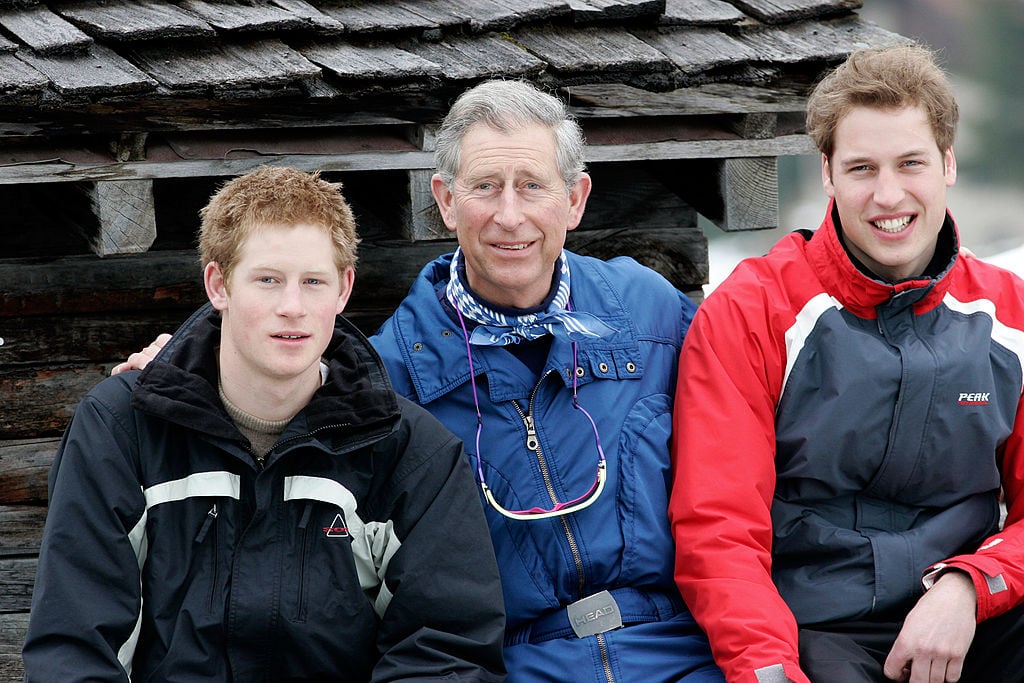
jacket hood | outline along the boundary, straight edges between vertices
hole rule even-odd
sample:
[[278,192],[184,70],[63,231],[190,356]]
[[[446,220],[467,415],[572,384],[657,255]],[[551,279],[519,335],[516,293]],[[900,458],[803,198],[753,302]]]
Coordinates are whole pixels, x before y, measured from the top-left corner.
[[814,234],[808,246],[808,257],[827,290],[836,293],[836,298],[846,307],[858,315],[869,318],[874,317],[876,308],[885,304],[913,305],[919,314],[938,305],[950,287],[950,272],[958,257],[959,247],[958,227],[948,210],[945,221],[939,233],[937,251],[933,261],[943,263],[938,273],[891,283],[871,277],[859,268],[842,242],[838,214],[833,199],[819,228]]
[[[141,373],[133,390],[132,403],[135,408],[190,429],[201,431],[211,436],[237,440],[242,437],[223,407],[218,391],[217,350],[221,331],[219,313],[207,303],[194,313],[175,333],[158,355]],[[309,404],[298,413],[282,436],[293,435],[298,430],[307,433],[325,429],[377,426],[393,423],[398,417],[399,407],[381,360],[366,338],[345,318],[338,316],[331,342],[322,356],[328,367],[327,381],[317,390]]]

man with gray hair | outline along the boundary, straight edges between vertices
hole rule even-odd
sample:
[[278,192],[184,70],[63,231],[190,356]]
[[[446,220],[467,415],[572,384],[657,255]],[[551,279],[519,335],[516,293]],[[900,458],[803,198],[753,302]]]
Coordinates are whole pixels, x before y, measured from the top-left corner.
[[433,193],[446,227],[458,237],[459,249],[426,265],[401,305],[373,339],[398,392],[423,405],[463,440],[480,485],[501,574],[507,614],[505,658],[512,682],[569,681],[723,681],[706,641],[673,584],[673,548],[667,520],[671,410],[679,348],[696,306],[662,277],[625,256],[606,262],[565,251],[566,233],[579,225],[592,184],[584,169],[582,132],[561,101],[523,82],[490,81],[470,89],[457,100],[438,131]]

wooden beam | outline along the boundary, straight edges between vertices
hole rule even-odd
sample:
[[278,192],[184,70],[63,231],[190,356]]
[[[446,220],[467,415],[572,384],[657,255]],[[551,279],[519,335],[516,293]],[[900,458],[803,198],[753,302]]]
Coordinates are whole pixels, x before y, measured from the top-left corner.
[[[17,511],[33,511],[37,509],[31,506],[46,504],[47,498],[47,476],[59,443],[59,438],[43,438],[22,440],[0,441],[0,505],[17,505]],[[6,521],[0,527],[0,538],[9,531]],[[0,552],[10,544],[3,540],[0,544]]]
[[12,506],[0,506],[0,558],[38,554],[46,517],[46,508],[41,505],[14,505]]
[[99,222],[99,231],[92,244],[93,252],[100,256],[146,252],[152,246],[157,234],[152,180],[129,180],[89,183],[88,190],[90,204]]

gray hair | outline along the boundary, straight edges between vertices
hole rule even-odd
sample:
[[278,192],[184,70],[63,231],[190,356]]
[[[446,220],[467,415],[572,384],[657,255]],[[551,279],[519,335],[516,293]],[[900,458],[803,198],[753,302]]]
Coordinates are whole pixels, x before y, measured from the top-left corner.
[[537,123],[549,128],[554,132],[557,166],[567,188],[571,188],[585,168],[583,153],[585,142],[581,128],[561,100],[524,81],[489,80],[479,84],[463,93],[455,102],[439,128],[436,139],[435,160],[437,171],[445,183],[451,187],[460,165],[460,149],[463,138],[474,125],[482,123],[499,132],[509,133]]

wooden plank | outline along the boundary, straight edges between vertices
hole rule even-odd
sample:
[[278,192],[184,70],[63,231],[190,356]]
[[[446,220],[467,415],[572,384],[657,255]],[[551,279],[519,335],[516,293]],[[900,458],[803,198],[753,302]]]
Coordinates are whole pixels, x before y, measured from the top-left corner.
[[55,6],[59,13],[82,27],[91,35],[102,41],[123,42],[141,42],[160,39],[211,38],[216,35],[214,29],[195,15],[181,9],[174,4],[159,0],[106,0],[100,3],[63,2]]
[[44,6],[36,6],[18,10],[6,10],[0,13],[0,25],[26,44],[39,54],[52,54],[84,51],[93,41],[91,37]]
[[215,28],[222,31],[245,31],[266,33],[281,31],[292,31],[308,27],[307,19],[267,0],[247,0],[243,3],[236,0],[219,0],[215,3],[204,0],[178,0],[181,7],[197,15]]
[[679,187],[680,194],[704,216],[721,229],[727,232],[778,228],[778,192],[777,159],[773,157],[741,159],[715,159],[702,162],[699,166],[691,168],[686,177],[690,180],[685,187]]
[[27,630],[29,617],[28,611],[15,613],[0,614],[0,680],[7,681],[21,681],[22,671],[20,654]]
[[0,370],[0,394],[6,398],[0,409],[0,439],[16,439],[59,434],[70,420],[81,398],[96,384],[106,377],[112,364],[106,366],[92,364],[69,367]]
[[519,24],[543,22],[569,15],[571,11],[568,3],[564,0],[519,0],[513,5],[505,0],[463,0],[459,5],[460,11],[467,16],[470,29],[475,32],[508,30]]
[[444,75],[454,81],[490,78],[514,78],[538,75],[546,66],[544,62],[499,34],[488,33],[470,37],[452,36],[436,42],[417,41],[405,46],[409,51],[440,66]]
[[762,21],[770,23],[786,23],[799,20],[828,17],[848,13],[863,6],[863,0],[729,0],[738,8],[748,14]]
[[32,590],[34,582],[36,569],[38,562],[37,558],[9,558],[0,560],[0,612],[23,612],[28,610],[31,605]]
[[20,54],[20,58],[37,70],[47,76],[56,90],[65,95],[85,95],[102,93],[103,95],[140,93],[151,90],[156,86],[156,82],[129,62],[108,48],[94,43],[86,53],[73,55],[39,55],[28,52]]
[[908,39],[874,25],[850,17],[835,20],[798,22],[779,27],[763,26],[741,31],[737,37],[757,54],[757,60],[784,65],[816,60],[835,61],[843,59],[858,48],[876,46],[904,44]]
[[550,26],[516,30],[515,35],[516,42],[547,63],[555,70],[567,74],[585,74],[597,72],[664,72],[673,69],[673,63],[663,54],[624,29],[615,27],[590,27],[569,29]]
[[[39,473],[33,472],[26,474],[35,482],[42,479],[43,497],[41,505],[0,505],[0,558],[22,555],[38,554],[46,517],[46,510],[44,506],[46,498],[46,477],[49,469],[44,473],[41,468]],[[50,464],[54,460],[51,453]]]
[[665,9],[665,0],[572,0],[570,4],[573,11],[574,20],[578,23],[585,23],[606,20],[626,20],[644,17],[658,17]]
[[[83,181],[233,176],[256,170],[270,161],[266,155],[252,158],[164,162],[139,161],[102,164],[59,161],[0,167],[0,184],[29,183],[79,182]],[[781,136],[768,140],[717,139],[713,140],[676,140],[625,144],[589,145],[586,152],[590,161],[744,157],[810,154],[817,152],[806,136],[801,134]],[[403,152],[376,152],[314,155],[281,153],[273,156],[273,164],[285,165],[308,171],[320,170],[325,172],[433,169],[433,154],[420,151]]]
[[664,28],[657,30],[638,30],[632,31],[636,36],[669,58],[675,66],[685,74],[694,77],[698,77],[713,69],[745,63],[757,58],[757,54],[746,43],[716,29],[710,28]]
[[[12,506],[9,513],[18,519],[25,520],[37,518],[40,508],[36,507],[47,502],[47,479],[60,439],[54,438],[21,440],[0,441],[0,506]],[[0,543],[0,547],[32,548],[21,543],[11,543],[5,540]],[[0,538],[10,531],[5,523],[0,528]]]
[[393,0],[389,8],[390,10],[401,9],[420,16],[434,28],[452,29],[466,23],[467,17],[449,0]]
[[348,32],[357,33],[381,33],[421,31],[438,28],[437,24],[403,6],[363,0],[338,0],[322,6],[321,11],[343,24]]
[[301,18],[319,34],[334,34],[343,32],[345,28],[340,22],[326,15],[305,0],[271,0],[272,4],[277,6]]
[[724,0],[666,0],[666,8],[659,22],[663,25],[716,26],[724,26],[737,24],[745,19],[745,15],[728,2]]
[[590,231],[576,230],[567,234],[566,247],[574,252],[603,259],[624,255],[631,256],[644,265],[660,273],[677,288],[687,293],[697,291],[708,281],[707,239],[699,228],[686,230],[677,229],[627,230],[602,230]]
[[7,53],[0,53],[0,91],[5,99],[12,97],[21,97],[33,93],[37,93],[46,88],[50,80],[32,66]]
[[409,180],[409,202],[402,225],[402,237],[411,240],[425,240],[450,239],[454,236],[445,226],[432,195],[431,186],[431,179],[434,174],[434,170],[414,170],[408,172]]
[[585,121],[596,118],[617,118],[714,115],[725,114],[743,115],[753,113],[805,113],[806,96],[800,91],[719,83],[678,89],[667,92],[652,92],[622,84],[580,85],[567,90],[573,113]]
[[220,88],[251,88],[283,85],[320,76],[320,69],[297,52],[277,39],[263,39],[249,42],[229,42],[213,44],[195,44],[178,43],[156,48],[146,46],[133,48],[130,53],[137,63],[161,83],[175,90],[192,90],[211,87]]
[[99,221],[99,231],[93,242],[93,252],[100,256],[145,252],[151,247],[156,238],[157,233],[152,180],[131,180],[127,181],[107,181],[89,184],[88,194],[92,208]]
[[346,40],[335,40],[328,42],[324,41],[301,45],[300,51],[306,59],[322,67],[338,78],[383,81],[389,81],[421,77],[434,77],[442,75],[442,67],[432,61],[389,44],[368,44],[356,45]]

